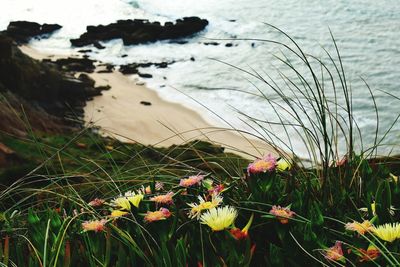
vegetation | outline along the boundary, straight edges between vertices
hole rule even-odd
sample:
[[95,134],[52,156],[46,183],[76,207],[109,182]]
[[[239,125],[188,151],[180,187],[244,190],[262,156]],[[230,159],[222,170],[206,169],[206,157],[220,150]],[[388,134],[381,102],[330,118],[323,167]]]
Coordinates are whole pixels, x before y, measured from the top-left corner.
[[[289,36],[282,32],[289,43],[261,40],[277,45],[286,51],[280,61],[291,74],[280,72],[285,88],[255,72],[247,72],[263,82],[267,88],[259,89],[253,94],[263,99],[276,110],[276,121],[262,120],[248,116],[249,124],[261,139],[276,146],[276,156],[268,155],[250,162],[232,154],[224,154],[222,148],[203,142],[192,142],[185,145],[161,149],[126,143],[100,137],[87,129],[73,136],[48,135],[33,133],[23,141],[3,135],[4,144],[23,155],[18,169],[2,171],[1,176],[3,183],[29,169],[29,173],[1,191],[1,237],[0,257],[3,265],[33,266],[262,266],[399,265],[400,215],[396,209],[400,200],[399,161],[396,157],[377,158],[376,153],[388,131],[380,136],[377,128],[375,142],[368,148],[363,147],[352,109],[351,91],[348,86],[338,50],[334,56],[327,52],[328,63],[304,53]],[[290,142],[282,142],[285,136],[303,141],[310,157],[306,160],[299,160]],[[272,90],[279,99],[268,97],[267,90]],[[294,129],[298,136],[289,136],[289,129]],[[280,125],[281,129],[273,131],[270,125]],[[373,104],[374,94],[369,90]],[[378,107],[374,105],[378,117]],[[279,148],[292,154],[284,153]]]

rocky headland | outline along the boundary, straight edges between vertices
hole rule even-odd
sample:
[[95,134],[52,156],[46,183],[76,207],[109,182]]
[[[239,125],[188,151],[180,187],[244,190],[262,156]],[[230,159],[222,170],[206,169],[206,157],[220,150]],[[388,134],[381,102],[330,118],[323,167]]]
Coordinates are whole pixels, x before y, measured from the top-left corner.
[[196,17],[186,17],[182,19],[178,19],[175,23],[171,22],[167,22],[162,26],[160,22],[151,22],[148,20],[141,20],[137,19],[133,20],[118,20],[117,22],[106,25],[91,26],[87,26],[87,31],[80,36],[79,38],[70,40],[73,46],[80,47],[93,44],[96,48],[101,48],[100,41],[106,41],[119,38],[122,39],[125,45],[131,45],[154,42],[162,40],[169,40],[178,39],[190,36],[205,29],[208,24],[207,20]]

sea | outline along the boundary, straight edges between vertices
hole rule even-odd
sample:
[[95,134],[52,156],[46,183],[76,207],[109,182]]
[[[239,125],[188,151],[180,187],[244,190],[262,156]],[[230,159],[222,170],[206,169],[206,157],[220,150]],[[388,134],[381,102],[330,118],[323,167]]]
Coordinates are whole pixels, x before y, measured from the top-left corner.
[[[340,88],[340,76],[335,76],[336,95],[329,80],[329,75],[313,56],[323,61],[326,67],[334,73],[335,69],[326,52],[330,53],[340,69],[332,35],[339,49],[353,106],[355,142],[357,149],[367,151],[375,143],[380,141],[380,153],[399,153],[400,125],[396,120],[400,112],[400,72],[400,6],[398,0],[338,0],[332,1],[308,0],[98,0],[0,0],[0,30],[5,29],[10,21],[21,20],[59,24],[64,27],[46,39],[34,39],[28,45],[42,52],[64,55],[76,54],[81,48],[72,48],[69,40],[85,32],[86,26],[112,23],[120,19],[146,19],[163,22],[172,21],[187,16],[198,16],[208,20],[209,24],[205,30],[184,40],[186,44],[177,44],[167,40],[149,44],[126,46],[119,39],[101,43],[106,49],[94,49],[88,54],[90,58],[117,65],[139,62],[175,62],[165,69],[147,68],[140,71],[152,74],[153,78],[144,80],[149,88],[156,91],[164,99],[182,104],[199,112],[206,120],[215,125],[239,129],[274,142],[301,155],[306,155],[310,148],[304,145],[304,133],[299,128],[298,118],[311,121],[304,123],[306,127],[317,132],[318,116],[313,113],[312,105],[304,97],[300,74],[313,86],[309,70],[288,48],[297,49],[286,34],[296,42],[312,63],[313,68],[326,93],[328,103],[338,102],[339,109],[331,106],[330,112],[337,112],[342,125],[346,129],[345,117],[345,99]],[[297,95],[300,104],[288,108],[284,100],[293,99]],[[345,138],[338,133],[339,150],[345,151]],[[294,94],[296,86],[300,92]],[[295,73],[290,66],[299,71]]]

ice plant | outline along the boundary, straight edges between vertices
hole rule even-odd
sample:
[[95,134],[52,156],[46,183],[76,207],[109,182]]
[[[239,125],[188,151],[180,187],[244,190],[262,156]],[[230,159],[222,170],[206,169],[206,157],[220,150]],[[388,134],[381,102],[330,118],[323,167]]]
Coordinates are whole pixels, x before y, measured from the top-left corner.
[[200,183],[204,178],[204,176],[202,175],[197,175],[195,176],[191,176],[185,179],[181,179],[179,185],[183,187],[188,187],[196,185],[199,185]]
[[281,224],[286,224],[288,223],[290,218],[294,217],[295,213],[296,212],[291,211],[290,208],[286,207],[276,206],[274,205],[270,211],[268,212],[273,215],[279,220]]
[[366,220],[365,220],[361,223],[355,221],[351,223],[347,223],[345,226],[345,229],[351,231],[357,232],[361,235],[363,235],[367,232],[371,232],[373,230],[373,226],[370,221]]
[[342,246],[342,242],[338,241],[336,241],[334,246],[331,247],[325,250],[325,258],[330,261],[339,261],[343,262],[345,260],[343,254]]
[[282,171],[289,170],[291,166],[289,162],[286,159],[282,158],[280,159],[279,159],[277,163],[276,168],[278,171]]
[[247,168],[248,175],[255,174],[270,172],[275,170],[277,163],[276,158],[270,154],[260,159],[256,159],[254,162],[249,164]]
[[217,195],[223,192],[224,190],[225,192],[225,186],[222,184],[218,184],[220,185],[217,185],[208,190],[209,195]]
[[222,207],[213,208],[201,215],[200,220],[202,224],[206,224],[207,225],[214,231],[220,231],[225,229],[231,226],[234,222],[238,214],[235,208],[228,206],[227,206],[220,208]]
[[102,206],[105,202],[105,200],[97,198],[94,199],[88,203],[88,205],[94,207],[98,207]]
[[377,259],[380,255],[381,254],[379,249],[374,246],[375,245],[371,245],[366,249],[368,250],[362,249],[358,249],[358,251],[361,255],[360,256],[360,262],[368,261],[372,261]]
[[96,220],[86,221],[82,223],[82,229],[85,231],[92,231],[99,232],[104,230],[105,229],[105,225],[107,222],[107,220],[106,219],[102,219],[100,220]]
[[129,191],[125,193],[125,196],[130,203],[137,208],[138,208],[141,201],[143,200],[144,196],[143,194],[139,193],[136,194],[136,193],[132,191]]
[[152,212],[150,211],[148,211],[144,218],[144,221],[148,223],[161,220],[164,220],[170,217],[171,216],[171,212],[168,209],[164,208],[160,208],[160,210]]
[[248,237],[248,231],[252,223],[254,216],[254,214],[252,214],[248,222],[245,227],[241,230],[242,229],[236,228],[236,227],[230,230],[231,235],[237,240],[239,240],[244,239]]
[[392,242],[395,240],[400,238],[400,223],[386,223],[388,224],[381,225],[377,227],[373,228],[372,233],[381,239],[388,242]]
[[129,200],[125,197],[121,196],[116,198],[111,201],[111,205],[119,209],[125,210],[129,210],[131,209],[131,205]]
[[150,197],[150,201],[153,201],[159,204],[171,204],[173,203],[173,199],[172,198],[174,194],[173,192],[168,192],[167,194],[155,196],[151,198]]
[[113,210],[111,213],[110,217],[115,218],[121,217],[127,215],[128,213],[129,212],[118,210]]
[[205,199],[200,196],[198,196],[199,202],[199,204],[195,203],[191,203],[187,205],[191,207],[191,209],[189,212],[189,218],[195,218],[199,219],[203,211],[208,210],[214,208],[218,206],[222,203],[223,199],[221,196],[217,195],[213,195],[211,199],[211,201],[205,201]]

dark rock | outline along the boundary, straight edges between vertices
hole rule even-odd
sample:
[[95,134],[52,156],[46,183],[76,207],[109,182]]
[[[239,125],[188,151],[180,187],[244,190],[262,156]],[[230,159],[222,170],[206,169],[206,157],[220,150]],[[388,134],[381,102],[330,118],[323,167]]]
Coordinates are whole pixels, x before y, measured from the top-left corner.
[[224,45],[227,47],[232,47],[234,45],[232,43],[228,43]]
[[123,54],[122,56],[121,54],[121,58],[124,58],[128,56],[127,54]]
[[105,47],[98,42],[94,42],[93,44],[95,48],[100,49],[105,49]]
[[123,74],[136,74],[138,73],[138,69],[136,68],[138,68],[137,64],[133,63],[134,64],[121,65],[119,71]]
[[155,66],[157,66],[159,68],[167,68],[168,64],[167,62],[163,62],[159,63],[156,63]]
[[70,40],[73,46],[79,47],[96,43],[96,42],[109,40],[118,38],[122,38],[124,45],[132,45],[151,42],[155,42],[161,40],[178,39],[192,35],[204,29],[208,25],[208,21],[197,17],[186,17],[182,19],[178,19],[175,23],[169,22],[162,25],[158,22],[150,22],[147,20],[118,20],[117,22],[106,25],[91,26],[87,26],[87,31],[78,38]]
[[111,86],[109,85],[104,85],[106,86],[101,86],[95,87],[96,90],[101,91],[106,91],[111,89]]
[[139,77],[146,78],[152,78],[153,76],[151,74],[143,73],[138,72]]
[[80,53],[88,53],[93,51],[90,49],[82,49],[77,51]]
[[141,101],[140,104],[147,106],[153,105],[152,104],[152,103],[147,101]]
[[85,72],[92,73],[95,69],[94,62],[96,61],[86,58],[72,58],[68,57],[70,58],[58,59],[57,60],[53,62],[62,70],[72,72]]
[[39,36],[43,38],[43,35],[50,34],[59,29],[63,27],[57,24],[45,24],[41,25],[41,24],[35,22],[21,21],[13,21],[9,23],[7,28],[4,32],[5,34],[13,39],[19,43],[26,43],[33,37]]
[[[75,120],[83,115],[83,107],[89,97],[100,94],[100,92],[93,88],[93,81],[87,76],[81,75],[78,80],[60,71],[59,66],[63,60],[53,62],[45,61],[41,62],[33,59],[22,53],[10,38],[0,34],[0,90],[1,94],[11,93],[17,99],[15,103],[21,103],[22,99],[27,103],[25,108],[30,110],[30,119],[36,120],[36,125],[41,125],[40,129],[47,131],[49,127],[56,127],[57,121],[54,116],[64,120],[68,114],[72,114]],[[84,59],[86,69],[89,62],[94,63],[87,59]],[[76,59],[65,59],[69,62]],[[19,125],[14,127],[19,129]]]
[[111,64],[103,64],[105,63],[98,65],[100,66],[105,66],[105,69],[104,70],[100,70],[96,72],[98,73],[112,73],[115,68],[115,66]]
[[174,40],[170,41],[170,43],[175,44],[184,44],[188,43],[188,41],[180,40]]
[[46,23],[41,26],[41,33],[39,34],[49,34],[53,32],[62,28],[62,26],[57,24],[48,24]]
[[193,57],[190,58],[191,61],[195,61],[195,58]]
[[[159,68],[165,68],[169,65],[175,63],[175,61],[170,61],[172,62],[166,62],[154,63],[148,62],[150,63],[133,63],[125,65],[121,65],[120,68],[120,72],[124,74],[137,74],[139,73],[138,68],[147,68],[154,65],[155,66]],[[139,74],[139,76],[141,75],[145,75],[146,77],[147,78],[152,78],[147,76],[150,74]]]
[[220,44],[217,42],[204,42],[204,45],[210,45],[217,46]]
[[234,19],[230,19],[229,22],[236,22],[236,20]]
[[79,75],[78,79],[84,83],[85,85],[93,87],[95,84],[95,80],[94,80],[86,74],[83,73]]

